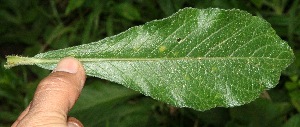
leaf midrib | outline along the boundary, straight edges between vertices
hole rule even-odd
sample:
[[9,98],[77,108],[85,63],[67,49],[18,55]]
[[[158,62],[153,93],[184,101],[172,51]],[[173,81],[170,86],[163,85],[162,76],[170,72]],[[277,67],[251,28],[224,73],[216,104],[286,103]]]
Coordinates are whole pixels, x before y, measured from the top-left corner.
[[[290,59],[286,58],[278,58],[278,56],[273,58],[269,57],[230,57],[226,56],[228,57],[176,57],[172,57],[150,58],[75,58],[77,59],[81,62],[85,63],[90,62],[113,62],[117,61],[128,62],[141,62],[141,61],[145,62],[174,61],[191,61],[210,60],[249,60],[253,59],[260,60],[258,59],[265,60],[269,60],[286,61],[290,61]],[[14,66],[23,65],[28,65],[47,64],[54,64],[59,62],[61,58],[48,58],[28,57],[10,56],[6,57],[8,58],[7,65],[5,65],[5,68],[9,68]]]
[[[285,60],[290,60],[288,59],[273,58],[267,57],[191,57],[185,57],[171,58],[164,57],[160,58],[75,58],[82,62],[93,62],[110,61],[177,61],[184,60],[188,61],[203,60],[242,60],[257,59],[261,59],[278,60],[282,61]],[[61,59],[40,59],[38,58],[34,61],[37,63],[56,63]]]

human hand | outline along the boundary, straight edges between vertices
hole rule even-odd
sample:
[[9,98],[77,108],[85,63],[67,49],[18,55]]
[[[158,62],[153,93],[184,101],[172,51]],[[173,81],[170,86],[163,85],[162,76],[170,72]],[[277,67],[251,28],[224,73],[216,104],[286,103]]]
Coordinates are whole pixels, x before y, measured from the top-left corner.
[[61,60],[58,64],[55,70],[47,77],[40,82],[37,88],[34,96],[32,101],[29,105],[20,115],[17,120],[13,123],[12,127],[83,127],[80,121],[72,117],[68,119],[67,115],[69,111],[73,106],[79,96],[85,81],[85,74],[84,69],[80,62],[74,58],[68,57]]

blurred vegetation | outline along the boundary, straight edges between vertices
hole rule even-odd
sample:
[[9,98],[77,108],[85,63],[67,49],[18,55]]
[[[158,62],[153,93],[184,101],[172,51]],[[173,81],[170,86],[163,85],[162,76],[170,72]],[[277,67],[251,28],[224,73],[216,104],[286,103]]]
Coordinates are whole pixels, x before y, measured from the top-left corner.
[[51,0],[47,1],[37,0],[0,0],[0,58],[1,62],[0,73],[0,127],[10,126],[12,123],[30,102],[37,84],[44,77],[49,74],[49,71],[33,66],[21,66],[6,70],[3,67],[6,55],[15,55],[32,56],[38,53],[87,43],[99,40],[103,38],[117,34],[133,26],[140,25],[152,20],[164,18],[185,7],[206,8],[214,7],[227,9],[234,8],[238,8],[263,18],[267,20],[281,37],[283,39],[287,41],[294,50],[296,57],[295,61],[282,75],[279,83],[276,88],[270,90],[263,93],[260,98],[249,104],[232,108],[216,108],[202,112],[184,108],[177,108],[152,99],[144,96],[123,86],[98,79],[88,77],[86,85],[79,100],[70,114],[82,121],[85,126],[128,127],[138,126],[185,127],[219,127],[223,126],[230,127],[296,127],[300,126],[300,10],[300,4],[299,0],[121,0]]

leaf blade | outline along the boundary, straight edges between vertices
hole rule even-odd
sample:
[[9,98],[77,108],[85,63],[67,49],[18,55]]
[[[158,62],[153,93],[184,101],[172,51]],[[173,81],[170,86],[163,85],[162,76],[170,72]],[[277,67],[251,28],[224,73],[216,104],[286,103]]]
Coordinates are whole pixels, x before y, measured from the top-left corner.
[[[141,92],[146,95],[179,107],[190,107],[199,110],[206,110],[215,107],[231,107],[248,103],[258,97],[262,91],[273,87],[278,83],[280,72],[290,64],[293,60],[293,52],[287,44],[277,36],[275,32],[268,23],[258,17],[254,17],[247,13],[239,10],[205,9],[201,10],[189,8],[186,8],[165,19],[149,22],[142,26],[134,27],[118,35],[106,38],[97,42],[39,54],[34,57],[37,59],[45,59],[49,61],[56,61],[61,58],[68,56],[74,56],[83,62],[87,74],[93,76],[112,81]],[[54,69],[55,63],[37,63],[38,66],[49,69]]]

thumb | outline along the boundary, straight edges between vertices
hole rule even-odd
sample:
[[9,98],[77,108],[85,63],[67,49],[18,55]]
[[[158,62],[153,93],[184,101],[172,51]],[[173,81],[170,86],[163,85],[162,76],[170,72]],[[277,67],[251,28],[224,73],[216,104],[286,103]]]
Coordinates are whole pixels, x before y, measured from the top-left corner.
[[[67,115],[68,111],[72,108],[75,102],[79,96],[85,81],[85,74],[84,69],[80,62],[74,58],[69,57],[61,60],[58,64],[56,68],[49,76],[42,80],[38,86],[32,101],[26,110],[20,115],[18,119],[13,125],[22,126],[37,126],[35,127],[42,126],[49,126],[66,127],[69,125],[79,125],[82,123],[67,124]],[[73,120],[69,122],[74,122]]]

